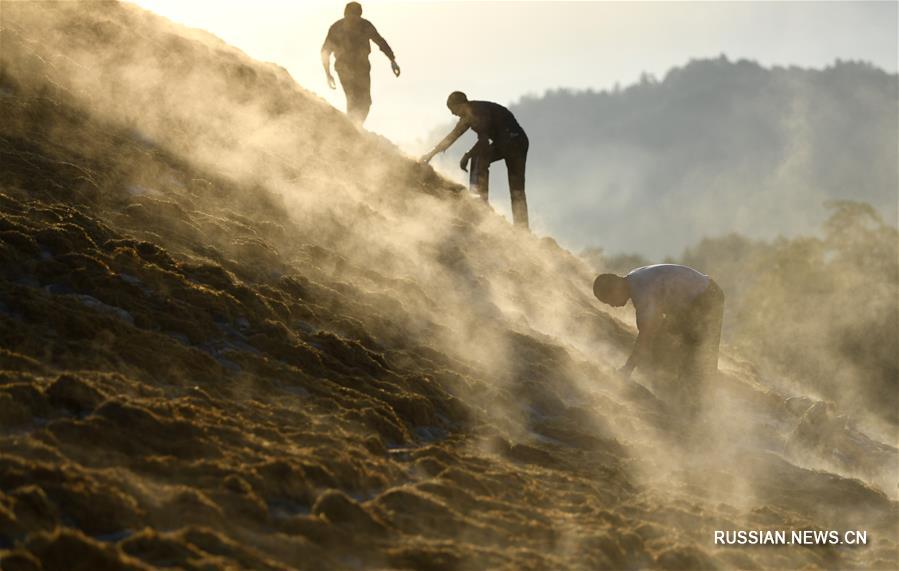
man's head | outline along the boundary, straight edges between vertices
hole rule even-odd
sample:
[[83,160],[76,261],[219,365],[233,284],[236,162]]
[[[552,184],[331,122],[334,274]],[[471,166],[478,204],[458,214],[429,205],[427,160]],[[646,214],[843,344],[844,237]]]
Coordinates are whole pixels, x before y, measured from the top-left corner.
[[465,107],[468,105],[468,99],[466,94],[460,91],[454,91],[449,96],[447,100],[447,107],[453,115],[461,116]]
[[600,274],[593,283],[593,293],[599,300],[609,305],[616,307],[620,307],[625,305],[630,297],[630,288],[626,278],[612,274]]
[[344,12],[345,17],[357,17],[357,18],[362,16],[362,7],[360,3],[354,1],[346,4]]

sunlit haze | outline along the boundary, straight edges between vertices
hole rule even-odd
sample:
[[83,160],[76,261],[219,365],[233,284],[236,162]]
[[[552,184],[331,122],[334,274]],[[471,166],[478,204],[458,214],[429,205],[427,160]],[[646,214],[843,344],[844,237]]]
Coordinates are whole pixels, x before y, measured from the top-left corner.
[[[368,102],[365,78],[353,73],[354,39],[374,34],[356,21],[335,33],[353,109],[346,115],[343,90],[329,91],[318,55],[327,30],[343,14],[344,0],[324,2],[76,1],[0,1],[0,569],[306,569],[533,569],[899,569],[899,230],[896,223],[899,91],[895,49],[897,4],[717,3],[363,3],[366,14],[395,49],[403,73],[398,80],[379,51],[371,53],[374,106],[360,130]],[[453,120],[444,103],[453,88],[510,108],[453,96],[452,108],[483,138],[469,150],[473,132],[449,147],[437,141]]]
[[[671,68],[692,59],[725,55],[731,59],[749,58],[765,65],[794,65],[823,68],[838,59],[862,59],[894,73],[897,67],[897,5],[893,2],[415,2],[363,1],[364,16],[372,22],[395,50],[403,75],[395,80],[386,59],[375,47],[371,56],[373,107],[365,127],[386,136],[411,153],[421,151],[435,128],[453,120],[443,105],[448,92],[459,88],[473,97],[507,103],[557,87],[605,89],[634,82],[645,72],[661,77]],[[343,110],[343,91],[327,89],[318,53],[329,25],[343,15],[344,0],[301,1],[139,0],[135,3],[184,25],[207,30],[255,58],[284,66],[299,83]]]

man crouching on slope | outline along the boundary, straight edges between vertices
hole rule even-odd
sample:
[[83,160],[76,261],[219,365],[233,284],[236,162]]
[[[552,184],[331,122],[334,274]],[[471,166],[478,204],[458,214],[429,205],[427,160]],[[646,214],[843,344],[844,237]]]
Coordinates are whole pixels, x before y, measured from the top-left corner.
[[668,368],[678,381],[699,387],[716,373],[725,295],[713,279],[687,266],[671,264],[658,264],[635,269],[624,277],[611,274],[600,274],[593,284],[594,295],[602,302],[615,307],[624,306],[630,298],[635,306],[638,335],[631,354],[620,372],[628,378],[636,367]]
[[484,201],[488,201],[489,167],[492,162],[504,160],[507,168],[514,225],[525,228],[529,227],[527,204],[525,194],[525,174],[529,140],[514,116],[507,108],[493,102],[469,100],[463,92],[455,91],[448,96],[447,106],[451,113],[460,118],[453,130],[431,151],[420,159],[426,164],[438,153],[445,151],[463,134],[470,128],[478,135],[477,143],[463,156],[460,166],[466,171],[470,160],[473,177],[476,182],[477,192]]

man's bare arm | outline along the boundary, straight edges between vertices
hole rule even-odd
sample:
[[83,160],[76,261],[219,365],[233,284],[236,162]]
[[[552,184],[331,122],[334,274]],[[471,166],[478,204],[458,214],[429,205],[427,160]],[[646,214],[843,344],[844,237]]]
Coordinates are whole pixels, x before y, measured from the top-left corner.
[[392,61],[395,59],[395,55],[392,49],[384,38],[379,33],[373,25],[369,23],[369,39],[374,42],[385,55]]
[[369,39],[374,42],[390,61],[392,70],[395,76],[399,77],[400,73],[400,68],[396,61],[394,52],[387,42],[379,33],[375,27],[369,21]]
[[450,133],[434,147],[434,149],[422,157],[422,162],[428,162],[438,153],[443,152],[447,149],[463,134],[467,131],[470,126],[467,120],[461,119]]
[[336,89],[336,84],[333,77],[331,73],[331,66],[330,62],[331,56],[331,50],[326,46],[321,49],[321,60],[328,84],[331,89]]
[[637,337],[630,355],[626,363],[619,371],[626,376],[630,376],[633,370],[644,363],[646,356],[650,349],[659,330],[658,319],[652,319],[639,328]]

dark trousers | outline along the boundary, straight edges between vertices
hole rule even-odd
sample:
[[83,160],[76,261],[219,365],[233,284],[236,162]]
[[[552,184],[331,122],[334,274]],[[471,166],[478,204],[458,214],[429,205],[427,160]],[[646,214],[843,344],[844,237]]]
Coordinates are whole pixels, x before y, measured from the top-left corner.
[[707,290],[696,298],[682,318],[682,322],[678,327],[685,353],[679,376],[706,380],[711,378],[717,371],[721,332],[723,319],[724,293],[714,280],[710,280]]
[[488,201],[489,187],[489,168],[491,163],[500,160],[504,160],[507,167],[514,225],[525,227],[529,227],[528,213],[525,192],[525,174],[529,140],[524,133],[507,136],[503,141],[495,141],[489,144],[477,145],[472,153],[471,176],[472,182],[477,192],[484,201]]
[[650,366],[661,383],[656,387],[664,397],[676,407],[686,413],[695,412],[699,409],[706,384],[714,378],[717,369],[724,305],[724,294],[715,281],[711,280],[707,289],[682,310],[666,316],[662,330],[655,340],[651,349]]
[[347,107],[347,114],[354,123],[361,125],[367,118],[372,103],[371,95],[370,64],[367,59],[363,61],[349,63],[337,61],[335,67],[346,97]]

